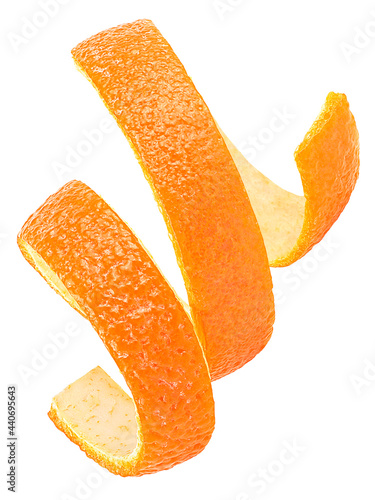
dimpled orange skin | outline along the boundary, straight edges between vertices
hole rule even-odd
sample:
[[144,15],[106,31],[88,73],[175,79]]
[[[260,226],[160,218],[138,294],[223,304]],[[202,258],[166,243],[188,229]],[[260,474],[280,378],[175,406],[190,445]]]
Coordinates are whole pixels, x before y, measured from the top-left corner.
[[[141,458],[124,471],[107,462],[101,464],[119,475],[139,475],[169,468],[198,454],[210,439],[214,426],[214,405],[210,377],[204,355],[191,323],[181,304],[153,262],[129,228],[96,193],[79,181],[72,181],[52,196],[30,217],[18,236],[37,251],[61,280],[100,336],[128,383],[138,410],[143,438]],[[90,456],[100,462],[80,440],[63,428],[59,419],[50,414],[55,423]]]
[[130,142],[150,183],[165,219],[185,282],[195,329],[205,348],[212,379],[218,379],[236,370],[252,359],[266,344],[271,335],[274,318],[274,307],[271,276],[263,240],[247,194],[237,169],[207,107],[174,52],[150,20],[141,20],[104,31],[79,44],[72,52],[77,65],[91,81]]
[[349,104],[345,95],[331,92],[327,97],[321,113],[295,152],[295,159],[302,181],[306,202],[303,228],[294,248],[290,254],[274,261],[272,265],[276,267],[286,266],[296,261],[304,255],[316,244],[322,239],[342,212],[348,202],[357,180],[359,173],[359,136],[355,120],[349,108]]

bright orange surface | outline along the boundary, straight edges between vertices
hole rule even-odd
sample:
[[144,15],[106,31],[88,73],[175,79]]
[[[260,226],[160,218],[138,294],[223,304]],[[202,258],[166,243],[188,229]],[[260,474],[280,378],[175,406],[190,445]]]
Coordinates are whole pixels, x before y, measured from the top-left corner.
[[19,242],[27,242],[44,260],[52,271],[58,276],[101,338],[124,376],[135,401],[140,421],[142,447],[136,460],[124,466],[99,458],[86,444],[84,440],[75,435],[53,411],[49,414],[58,426],[89,455],[117,474],[126,475],[139,475],[166,469],[199,453],[210,439],[214,426],[214,406],[210,377],[204,355],[191,323],[183,307],[140,243],[128,227],[98,195],[81,182],[72,181],[52,196],[26,221],[19,235]]
[[320,241],[337,219],[345,207],[355,186],[359,173],[359,138],[355,120],[349,108],[349,104],[345,95],[331,92],[328,96],[321,112],[295,153],[295,159],[302,181],[305,199],[305,217],[301,233],[294,247],[289,255],[281,256],[273,262],[274,266],[289,265],[305,255],[314,245]]
[[79,44],[73,51],[74,58],[79,67],[93,83],[132,145],[164,215],[185,281],[195,329],[205,346],[212,379],[223,377],[244,365],[265,346],[271,335],[274,316],[272,285],[268,261],[262,237],[239,173],[206,105],[172,49],[151,21],[144,20],[107,30]]
[[[206,105],[171,48],[150,20],[142,20],[103,31],[80,44],[72,51],[76,64],[92,83],[131,144],[163,214],[186,285],[192,320],[135,236],[102,199],[81,182],[73,181],[47,200],[25,224],[19,236],[19,245],[26,258],[75,309],[89,319],[117,363],[132,391],[138,414],[138,447],[133,455],[115,459],[83,433],[79,434],[60,412],[69,408],[70,389],[78,401],[88,379],[110,389],[110,394],[121,394],[121,389],[111,384],[104,373],[96,369],[55,398],[50,414],[56,425],[90,456],[113,472],[123,475],[138,475],[168,468],[199,453],[207,443],[213,430],[214,418],[210,377],[215,380],[241,367],[261,351],[271,336],[274,314],[270,265],[281,266],[294,262],[320,241],[346,205],[358,176],[359,159],[358,132],[345,95],[330,93],[321,113],[295,154],[304,189],[304,197],[297,196],[278,187],[249,164],[217,127]],[[122,408],[128,408],[129,401],[122,395]],[[134,437],[121,448],[127,450]],[[86,405],[72,416],[85,412]]]

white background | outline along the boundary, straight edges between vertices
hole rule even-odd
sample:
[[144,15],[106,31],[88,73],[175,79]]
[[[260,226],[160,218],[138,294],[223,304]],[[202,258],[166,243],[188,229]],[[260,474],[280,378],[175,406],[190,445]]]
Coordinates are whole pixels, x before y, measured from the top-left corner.
[[[18,383],[18,499],[28,499],[117,498],[179,500],[319,499],[374,499],[375,441],[375,372],[369,368],[375,361],[373,239],[375,74],[375,2],[338,0],[223,0],[221,4],[210,0],[70,0],[59,6],[57,13],[19,46],[9,39],[22,34],[26,21],[44,23],[37,0],[1,2],[1,143],[0,224],[2,416],[1,490],[6,491],[6,385]],[[252,160],[255,165],[282,186],[299,193],[301,189],[292,154],[319,111],[329,90],[346,93],[357,121],[361,142],[361,176],[348,207],[320,246],[292,267],[272,271],[277,292],[275,333],[266,349],[244,368],[214,384],[217,421],[215,433],[206,450],[197,457],[166,472],[139,478],[121,478],[110,474],[98,480],[97,466],[53,426],[47,415],[52,396],[98,364],[123,385],[122,377],[92,328],[58,297],[23,259],[16,245],[16,234],[29,215],[53,192],[70,179],[80,179],[102,195],[135,230],[179,293],[184,297],[183,284],[162,218],[126,140],[115,126],[70,173],[59,179],[52,166],[64,162],[69,147],[76,150],[86,131],[93,131],[109,115],[90,84],[76,71],[69,52],[76,44],[98,31],[143,17],[152,19],[180,57],[222,128],[244,151],[249,136],[261,137],[277,109],[294,116]],[[47,352],[52,335],[63,331],[71,321],[80,332],[29,378],[20,373],[31,366],[37,353]],[[279,464],[285,448],[285,441],[298,444],[299,450],[288,465]],[[265,488],[250,484],[263,467],[271,473]],[[89,480],[90,489],[76,488]],[[372,36],[359,35],[365,28]]]

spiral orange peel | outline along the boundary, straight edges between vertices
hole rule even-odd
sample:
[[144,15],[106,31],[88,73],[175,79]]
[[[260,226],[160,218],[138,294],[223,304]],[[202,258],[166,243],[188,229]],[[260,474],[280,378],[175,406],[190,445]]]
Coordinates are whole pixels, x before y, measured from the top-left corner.
[[63,298],[92,324],[114,359],[132,392],[132,400],[99,366],[72,384],[54,398],[49,415],[56,425],[90,457],[113,472],[125,476],[146,474],[169,468],[194,456],[206,446],[214,429],[214,405],[211,382],[240,368],[262,350],[271,336],[274,312],[270,266],[284,266],[296,261],[318,243],[340,214],[348,201],[358,176],[359,160],[358,132],[345,95],[330,93],[320,114],[294,155],[304,188],[303,197],[285,191],[257,171],[220,130],[178,58],[151,21],[141,20],[104,31],[79,44],[72,52],[77,66],[92,83],[132,146],[164,217],[185,283],[189,300],[188,309],[176,295],[140,242],[128,227],[98,195],[81,182],[73,181],[51,196],[27,221],[19,234],[18,243],[25,258]]

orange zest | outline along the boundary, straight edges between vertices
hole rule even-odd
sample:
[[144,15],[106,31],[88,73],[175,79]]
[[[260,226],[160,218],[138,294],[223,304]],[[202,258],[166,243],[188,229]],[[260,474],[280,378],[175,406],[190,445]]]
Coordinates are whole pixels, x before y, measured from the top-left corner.
[[134,402],[99,368],[94,369],[54,398],[49,415],[59,429],[63,431],[91,457],[115,473],[123,475],[140,475],[168,468],[193,456],[202,450],[210,438],[214,427],[214,405],[209,372],[202,349],[184,308],[138,240],[127,226],[99,196],[81,182],[73,181],[51,196],[28,220],[19,234],[19,245],[25,257],[69,303],[88,319],[111,354],[132,392]]
[[73,181],[49,198],[26,223],[20,233],[18,242],[24,256],[68,303],[90,321],[116,362],[131,389],[134,401],[98,367],[68,387],[54,399],[49,415],[57,426],[92,458],[113,472],[123,475],[139,475],[168,468],[199,453],[208,442],[214,427],[214,405],[210,382],[240,368],[262,350],[271,336],[274,312],[270,266],[284,266],[296,261],[320,241],[345,207],[358,177],[359,159],[358,132],[345,95],[330,93],[321,113],[294,155],[304,188],[304,197],[285,191],[257,171],[220,130],[177,56],[150,20],[142,20],[104,31],[79,44],[73,51],[75,63],[93,85],[132,146],[164,217],[184,280],[189,300],[189,311],[185,308],[135,236],[102,199],[81,182]]

